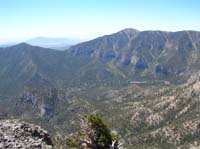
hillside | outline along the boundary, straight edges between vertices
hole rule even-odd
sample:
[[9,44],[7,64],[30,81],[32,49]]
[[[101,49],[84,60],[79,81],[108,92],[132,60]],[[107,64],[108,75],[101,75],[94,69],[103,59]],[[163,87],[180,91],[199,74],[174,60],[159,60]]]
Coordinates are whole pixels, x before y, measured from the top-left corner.
[[10,47],[0,49],[0,118],[17,118],[41,125],[51,133],[58,144],[62,145],[65,138],[69,134],[77,131],[79,127],[78,122],[80,114],[98,113],[107,120],[114,132],[117,132],[122,139],[126,147],[135,148],[148,146],[161,148],[187,148],[200,145],[199,136],[199,103],[199,93],[200,41],[200,33],[193,31],[170,32],[154,31],[139,31],[132,29],[126,29],[111,35],[107,35],[87,42],[81,43],[70,48],[65,51],[58,51],[50,49],[33,46],[23,43]]
[[109,66],[115,69],[115,71],[122,75],[122,77],[126,78],[139,79],[143,79],[148,80],[149,78],[158,79],[168,79],[174,82],[178,78],[180,82],[184,78],[183,76],[187,77],[190,73],[194,71],[199,69],[199,63],[200,39],[200,32],[190,31],[171,32],[157,31],[143,31],[141,32],[134,29],[126,29],[111,35],[108,35],[83,43],[74,46],[69,49],[74,55],[89,55],[98,59],[105,63]]
[[177,83],[181,83],[187,79],[190,74],[199,70],[200,63],[199,59],[200,55],[200,33],[192,31],[171,32],[151,31],[145,31],[141,32],[133,29],[126,29],[114,34],[105,36],[86,42],[76,45],[65,51],[58,51],[29,45],[24,43],[14,46],[6,48],[1,48],[0,53],[0,84],[1,94],[14,94],[26,87],[67,87],[94,86],[98,86],[103,84],[107,86],[122,85],[129,83],[132,81],[145,81],[154,80],[160,82],[169,81],[173,84]]
[[68,53],[32,46],[23,43],[18,45],[0,50],[0,81],[1,79],[0,88],[0,95],[5,96],[10,95],[14,95],[20,92],[27,87],[34,88],[68,87],[73,86],[81,86],[89,84],[94,85],[99,82],[99,83],[103,83],[108,80],[112,80],[113,74],[108,70],[106,65],[94,59],[87,56],[74,56]]
[[98,113],[107,120],[113,131],[118,133],[118,134],[124,141],[124,145],[128,147],[145,147],[145,146],[173,148],[180,147],[182,148],[192,146],[200,145],[200,142],[198,137],[200,132],[199,129],[200,122],[199,121],[200,116],[199,109],[200,104],[199,99],[200,88],[199,75],[194,75],[187,83],[177,86],[166,85],[161,87],[148,87],[145,85],[132,85],[119,89],[114,89],[105,87],[81,89],[70,89],[66,90],[60,89],[26,91],[17,98],[16,97],[12,115],[28,121],[42,124],[46,128],[48,128],[55,137],[57,136],[69,134],[76,131],[79,126],[79,116],[84,114],[93,113]]

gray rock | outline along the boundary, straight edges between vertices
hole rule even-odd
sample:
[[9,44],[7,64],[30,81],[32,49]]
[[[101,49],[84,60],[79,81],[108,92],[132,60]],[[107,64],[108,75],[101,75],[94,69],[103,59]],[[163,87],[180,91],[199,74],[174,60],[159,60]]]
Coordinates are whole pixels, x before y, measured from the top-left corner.
[[20,121],[21,120],[0,120],[0,149],[54,149],[54,146],[49,134],[48,133],[47,131],[43,129],[39,126],[35,125]]

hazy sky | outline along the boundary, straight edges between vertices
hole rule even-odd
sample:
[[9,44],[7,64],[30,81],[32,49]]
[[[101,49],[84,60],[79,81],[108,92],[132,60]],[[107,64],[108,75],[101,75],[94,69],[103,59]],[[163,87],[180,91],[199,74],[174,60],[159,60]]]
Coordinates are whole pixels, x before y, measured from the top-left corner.
[[184,30],[200,30],[200,0],[0,0],[0,38],[18,38],[27,37],[29,38],[38,36],[61,37],[69,37],[92,38],[101,35],[115,32],[125,28],[134,28],[140,30],[165,30],[169,31]]

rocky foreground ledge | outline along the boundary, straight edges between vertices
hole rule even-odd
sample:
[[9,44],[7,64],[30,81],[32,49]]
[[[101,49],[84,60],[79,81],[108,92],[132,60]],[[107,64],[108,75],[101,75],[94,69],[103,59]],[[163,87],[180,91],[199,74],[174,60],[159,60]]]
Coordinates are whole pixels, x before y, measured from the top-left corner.
[[21,120],[0,120],[0,149],[54,149],[52,141],[47,131],[43,129],[39,126],[35,125],[20,121]]

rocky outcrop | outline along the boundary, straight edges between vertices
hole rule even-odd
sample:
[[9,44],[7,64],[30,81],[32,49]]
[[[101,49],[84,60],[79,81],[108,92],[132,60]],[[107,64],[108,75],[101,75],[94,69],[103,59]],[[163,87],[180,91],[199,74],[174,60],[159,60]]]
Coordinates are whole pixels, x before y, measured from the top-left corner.
[[39,126],[31,124],[17,120],[0,120],[0,149],[26,149],[24,148],[33,149],[54,149],[52,140],[51,140],[50,136],[47,131],[46,131]]

